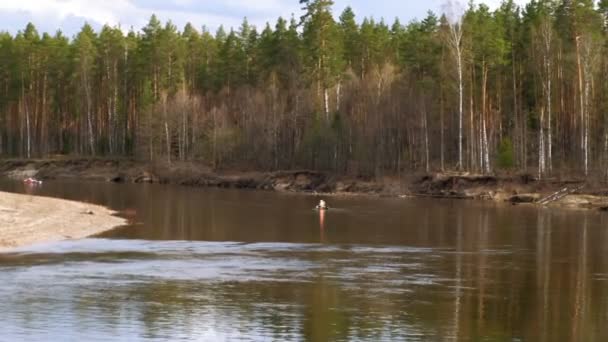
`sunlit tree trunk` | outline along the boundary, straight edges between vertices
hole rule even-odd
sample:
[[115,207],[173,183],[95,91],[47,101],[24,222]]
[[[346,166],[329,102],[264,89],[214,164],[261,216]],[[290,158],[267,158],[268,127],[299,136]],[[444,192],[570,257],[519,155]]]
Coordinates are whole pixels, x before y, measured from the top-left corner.
[[544,108],[541,108],[540,118],[539,123],[539,136],[538,159],[538,179],[542,179],[546,171],[545,146],[545,117]]
[[113,99],[113,95],[111,95],[112,91],[112,79],[110,75],[110,68],[109,57],[106,51],[105,71],[107,87],[106,101],[107,119],[107,134],[109,154],[113,154],[112,126],[113,116],[112,117],[113,105],[112,103]]
[[341,93],[342,83],[343,82],[339,81],[336,87],[336,112],[338,112],[340,111],[341,97]]
[[475,146],[476,140],[474,118],[474,71],[471,67],[471,81],[470,85],[471,85],[469,93],[470,93],[469,102],[469,129],[470,133],[469,142],[469,153],[471,162],[470,169],[475,171],[477,162],[476,159],[476,151]]
[[323,94],[324,104],[324,108],[325,118],[326,122],[329,122],[329,90],[325,87],[324,86]]
[[586,152],[585,137],[586,132],[585,121],[585,105],[583,83],[583,69],[582,71],[580,44],[581,36],[576,36],[576,57],[577,63],[578,83],[578,87],[580,111],[580,130],[581,128],[580,143],[581,151],[583,159],[583,170],[585,175],[589,174],[588,173]]
[[482,141],[481,142],[481,152],[483,160],[483,170],[486,174],[491,172],[491,168],[489,156],[489,148],[487,128],[487,118],[488,114],[487,105],[487,88],[488,70],[488,66],[483,62],[482,89],[482,103],[481,118],[482,116],[481,125],[482,125],[481,130]]
[[461,24],[461,17],[457,21],[450,24],[450,31],[448,37],[448,43],[455,58],[458,83],[458,169],[462,171],[464,167],[463,156],[463,114],[464,96],[463,73],[463,51],[462,42],[463,32]]
[[48,152],[50,142],[48,140],[48,121],[47,114],[48,116],[47,103],[47,72],[44,72],[42,79],[42,93],[41,98],[42,96],[41,115],[41,119],[39,145],[39,153],[42,152],[45,154]]
[[28,100],[26,96],[24,78],[22,74],[21,89],[21,98],[22,106],[25,116],[26,145],[26,157],[29,158],[31,157],[31,140],[30,119],[30,115],[28,105]]
[[547,134],[546,149],[546,167],[543,167],[543,172],[547,171],[551,172],[553,167],[552,154],[553,147],[552,144],[553,139],[552,134],[552,118],[553,114],[552,109],[552,54],[553,32],[552,22],[545,17],[540,28],[543,48],[544,88],[547,120],[546,127]]
[[95,155],[95,151],[94,140],[95,142],[93,127],[92,111],[92,107],[91,90],[89,82],[89,71],[83,67],[82,74],[82,82],[84,89],[85,93],[86,113],[88,133],[89,152],[93,155]]
[[167,94],[163,92],[161,95],[162,107],[163,113],[164,129],[166,144],[167,161],[170,165],[172,161],[171,158],[171,139],[169,127],[169,121],[167,104],[168,98],[167,100],[168,95]]

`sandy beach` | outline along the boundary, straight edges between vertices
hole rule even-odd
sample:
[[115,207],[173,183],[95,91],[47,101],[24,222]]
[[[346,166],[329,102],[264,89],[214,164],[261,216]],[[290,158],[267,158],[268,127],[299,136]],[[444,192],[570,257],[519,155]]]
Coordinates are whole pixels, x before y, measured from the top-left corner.
[[104,207],[91,204],[51,198],[0,192],[0,251],[33,244],[71,239],[79,239],[98,234],[124,224],[126,220],[112,215],[114,212]]

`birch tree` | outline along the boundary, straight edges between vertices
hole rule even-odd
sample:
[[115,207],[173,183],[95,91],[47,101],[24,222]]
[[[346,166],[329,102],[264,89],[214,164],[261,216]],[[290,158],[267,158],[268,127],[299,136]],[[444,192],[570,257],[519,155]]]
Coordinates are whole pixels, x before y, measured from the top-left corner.
[[444,4],[444,12],[449,24],[449,32],[445,37],[448,44],[453,54],[456,66],[457,75],[458,101],[458,162],[457,166],[459,170],[463,170],[464,166],[463,161],[463,113],[464,99],[463,60],[463,50],[462,7],[460,3],[449,0]]
[[77,69],[77,73],[81,90],[84,98],[84,108],[86,120],[87,133],[86,135],[88,143],[89,152],[92,156],[96,154],[95,141],[96,141],[93,124],[94,119],[93,96],[93,82],[92,78],[94,73],[96,53],[95,41],[97,37],[93,29],[89,24],[85,24],[76,37],[74,44],[76,49]]

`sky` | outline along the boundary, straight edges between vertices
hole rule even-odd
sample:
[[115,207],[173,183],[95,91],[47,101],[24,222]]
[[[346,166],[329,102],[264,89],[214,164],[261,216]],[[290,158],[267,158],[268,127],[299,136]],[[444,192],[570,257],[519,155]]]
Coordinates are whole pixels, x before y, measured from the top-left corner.
[[[197,28],[204,26],[214,31],[222,24],[226,27],[238,28],[245,16],[251,24],[262,27],[268,22],[274,23],[279,16],[289,18],[294,14],[297,18],[302,14],[298,0],[92,0],[0,0],[0,31],[7,31],[13,34],[23,29],[28,22],[34,23],[39,32],[54,32],[59,28],[68,36],[75,35],[86,21],[98,30],[103,24],[118,25],[126,32],[132,27],[137,30],[145,26],[151,15],[156,14],[162,22],[170,20],[180,29],[189,21]],[[428,10],[439,13],[446,0],[335,0],[334,12],[337,17],[345,7],[351,6],[359,19],[366,17],[383,18],[392,23],[397,16],[404,24],[416,18],[423,18]],[[492,9],[499,4],[501,0],[477,0],[476,3],[487,3]],[[515,0],[521,5],[528,0]],[[460,0],[463,4],[469,0]]]

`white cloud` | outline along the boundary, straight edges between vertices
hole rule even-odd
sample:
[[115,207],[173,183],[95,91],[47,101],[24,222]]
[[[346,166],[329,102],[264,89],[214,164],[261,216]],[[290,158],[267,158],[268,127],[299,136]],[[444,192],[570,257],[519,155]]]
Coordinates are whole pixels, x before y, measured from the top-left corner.
[[[12,0],[5,1],[1,0],[0,4],[0,22],[7,22],[2,18],[9,18],[17,14],[21,17],[26,17],[44,30],[52,30],[66,26],[68,20],[71,25],[79,20],[86,21],[97,26],[108,24],[112,26],[119,25],[125,30],[132,28],[139,29],[145,25],[152,14],[156,14],[162,22],[170,20],[180,28],[189,21],[196,27],[206,26],[213,30],[222,25],[229,27],[238,27],[246,15],[252,24],[262,28],[268,20],[273,21],[279,16],[287,17],[299,11],[299,6],[297,0],[227,0],[214,4],[191,0],[171,0],[161,6],[152,6],[142,2],[139,6],[135,0]],[[25,22],[19,27],[0,27],[13,32],[25,26]],[[215,11],[205,10],[212,7],[217,7]]]
[[94,2],[83,0],[21,0],[17,1],[4,1],[0,2],[0,11],[5,12],[25,12],[31,14],[34,18],[41,19],[48,19],[56,21],[60,21],[70,16],[81,17],[101,24],[105,23],[116,24],[119,20],[119,13],[127,13],[131,12],[136,8],[127,0],[99,1]]

